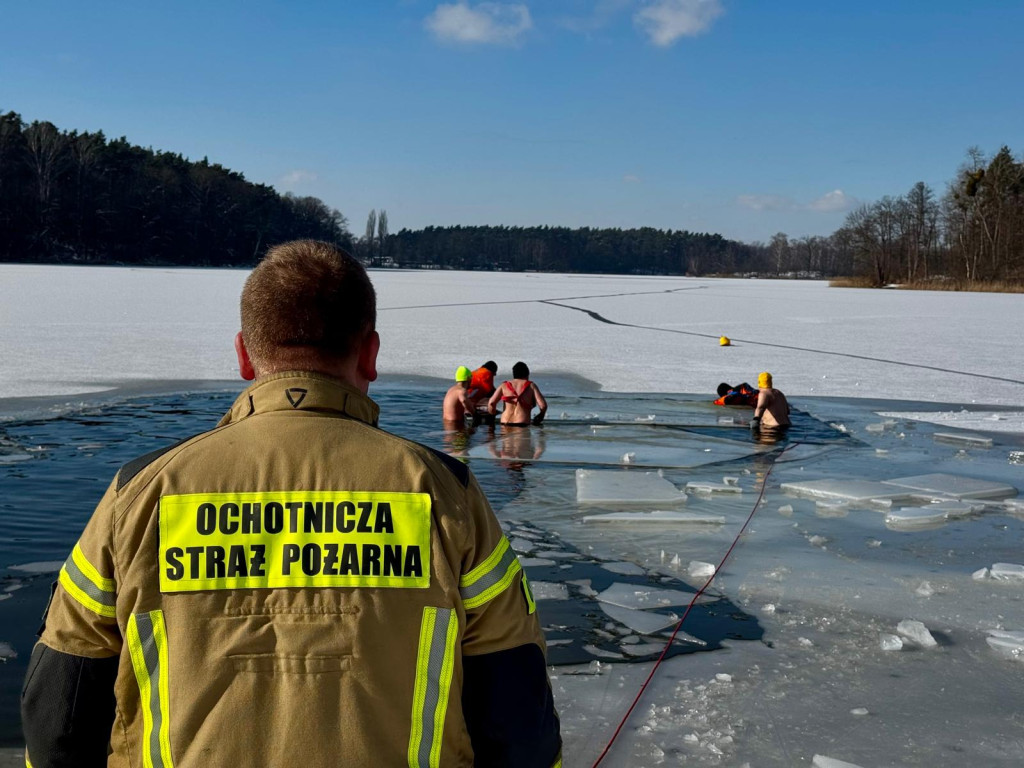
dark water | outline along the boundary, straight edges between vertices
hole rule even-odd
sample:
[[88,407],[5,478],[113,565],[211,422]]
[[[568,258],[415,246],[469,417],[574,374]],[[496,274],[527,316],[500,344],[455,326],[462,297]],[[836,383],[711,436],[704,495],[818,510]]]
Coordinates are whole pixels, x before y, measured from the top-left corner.
[[[64,561],[118,467],[135,457],[213,427],[235,399],[235,393],[204,392],[131,400],[50,419],[0,425],[0,597],[0,621],[0,644],[7,643],[17,655],[0,664],[0,746],[21,744],[18,709],[19,690],[58,563],[43,574],[26,573],[10,566]],[[629,634],[629,629],[614,626],[594,602],[574,588],[568,601],[543,601],[540,616],[552,641],[551,663],[580,663],[594,658],[585,647],[611,649],[619,647],[608,639]],[[469,436],[444,432],[435,409],[423,409],[425,396],[437,400],[436,391],[413,386],[382,385],[372,392],[381,407],[381,428],[455,454],[470,444],[490,439],[485,430]],[[705,645],[676,644],[670,654],[716,649],[724,638],[759,639],[762,631],[755,620],[724,599],[694,608],[685,630],[703,641]],[[532,581],[589,580],[597,592],[614,582],[688,591],[689,587],[664,575],[614,576],[594,557],[582,557],[560,568],[540,567],[526,569]],[[519,462],[472,461],[473,470],[496,510],[515,499],[533,482],[542,481],[551,468]],[[657,405],[657,398],[623,400],[629,407],[646,412]],[[569,552],[572,548],[552,539],[548,543]],[[596,396],[607,409],[610,399]],[[708,426],[709,435],[725,430]]]

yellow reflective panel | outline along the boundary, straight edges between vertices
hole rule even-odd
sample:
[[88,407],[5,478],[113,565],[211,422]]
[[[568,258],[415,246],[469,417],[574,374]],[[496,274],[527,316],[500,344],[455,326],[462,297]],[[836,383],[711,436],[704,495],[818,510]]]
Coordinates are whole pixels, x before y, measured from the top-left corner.
[[159,514],[160,534],[160,589],[164,593],[206,590],[299,587],[377,587],[428,588],[430,581],[430,558],[431,498],[426,493],[321,491],[284,491],[174,495],[161,497]]

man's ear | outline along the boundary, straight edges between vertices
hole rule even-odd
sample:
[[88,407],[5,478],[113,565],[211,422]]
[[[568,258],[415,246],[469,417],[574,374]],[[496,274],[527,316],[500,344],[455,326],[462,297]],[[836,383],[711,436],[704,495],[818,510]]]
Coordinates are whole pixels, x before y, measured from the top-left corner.
[[250,382],[256,378],[256,374],[244,342],[241,332],[238,332],[235,338],[234,344],[238,362],[239,372],[242,379]]
[[378,333],[374,330],[364,340],[359,349],[357,360],[357,370],[360,376],[368,382],[374,382],[378,376],[376,364],[380,346],[380,338]]

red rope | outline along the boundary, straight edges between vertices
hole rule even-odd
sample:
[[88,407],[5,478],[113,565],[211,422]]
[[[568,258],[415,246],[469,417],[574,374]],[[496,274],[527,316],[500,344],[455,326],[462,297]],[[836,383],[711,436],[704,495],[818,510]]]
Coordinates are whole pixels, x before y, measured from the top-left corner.
[[597,768],[606,756],[632,713],[659,667],[694,605],[712,582],[730,556],[762,501],[770,474],[778,458],[797,443],[793,443],[775,457],[764,476],[759,494],[746,520],[718,565],[715,571],[693,597],[687,607],[683,615],[676,624],[671,636],[626,713],[623,717],[605,748],[594,763],[592,768]]

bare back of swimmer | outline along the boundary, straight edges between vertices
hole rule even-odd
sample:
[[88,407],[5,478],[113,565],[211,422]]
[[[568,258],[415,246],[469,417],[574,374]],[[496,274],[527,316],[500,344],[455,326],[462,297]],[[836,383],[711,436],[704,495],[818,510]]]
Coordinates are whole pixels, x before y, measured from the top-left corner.
[[[538,425],[542,422],[547,409],[547,403],[536,384],[529,380],[529,368],[524,362],[517,362],[513,368],[513,380],[504,382],[495,391],[488,403],[488,409],[491,414],[496,414],[498,401],[504,403],[501,419],[502,424],[508,426],[527,426],[532,423]],[[534,407],[540,408],[538,414],[531,419],[531,414]]]

